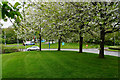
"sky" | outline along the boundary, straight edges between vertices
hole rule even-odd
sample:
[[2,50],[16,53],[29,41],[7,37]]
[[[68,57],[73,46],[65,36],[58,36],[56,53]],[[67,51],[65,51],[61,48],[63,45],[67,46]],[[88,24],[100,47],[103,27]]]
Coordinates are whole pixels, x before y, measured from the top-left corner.
[[3,24],[2,28],[7,28],[13,24],[8,20],[7,22],[4,22],[2,19],[1,22]]

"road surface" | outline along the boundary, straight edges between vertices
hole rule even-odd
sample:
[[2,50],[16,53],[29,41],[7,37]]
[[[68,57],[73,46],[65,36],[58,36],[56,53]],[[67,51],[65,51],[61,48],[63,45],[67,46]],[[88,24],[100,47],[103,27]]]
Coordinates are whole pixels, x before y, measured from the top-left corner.
[[[120,52],[110,51],[106,51],[105,49],[104,54],[107,55],[116,56],[120,57]],[[99,54],[99,50],[94,48],[90,49],[83,49],[83,52],[86,52]],[[60,49],[63,51],[79,51],[79,49]],[[56,49],[40,49],[43,50],[58,50]],[[22,51],[27,51],[27,49],[23,49]]]

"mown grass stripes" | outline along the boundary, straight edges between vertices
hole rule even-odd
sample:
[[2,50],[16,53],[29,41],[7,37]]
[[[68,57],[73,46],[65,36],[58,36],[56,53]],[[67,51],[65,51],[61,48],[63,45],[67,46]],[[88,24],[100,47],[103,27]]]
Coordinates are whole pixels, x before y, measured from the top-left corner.
[[98,58],[98,54],[88,53],[79,53],[75,51],[38,51],[29,51],[27,52],[19,52],[8,54],[4,54],[2,55],[3,61],[2,60],[3,66],[2,72],[3,70],[3,78],[117,78],[118,76],[118,57],[108,56],[106,54],[105,59],[102,59]]

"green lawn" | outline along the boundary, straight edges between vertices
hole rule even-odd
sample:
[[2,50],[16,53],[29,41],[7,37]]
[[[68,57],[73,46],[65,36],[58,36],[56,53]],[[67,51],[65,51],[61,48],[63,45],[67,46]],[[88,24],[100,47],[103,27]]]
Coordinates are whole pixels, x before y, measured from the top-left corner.
[[[79,43],[64,43],[66,44],[62,46],[61,44],[61,48],[68,49],[78,49],[79,47]],[[10,48],[17,49],[15,48],[23,49],[26,47],[24,46],[20,43],[19,46],[16,44],[7,44],[6,48]],[[83,48],[99,48],[99,44],[95,44],[85,43],[83,44]],[[49,48],[49,44],[45,44],[43,42],[41,46],[44,50],[45,49],[47,48],[48,49]],[[52,44],[51,43],[50,48],[56,49],[54,48],[58,48],[58,43],[54,43],[56,44]],[[35,44],[37,45],[27,45],[26,48],[33,46],[39,46],[39,44]],[[105,47],[108,47],[108,45],[105,45]],[[88,47],[85,46],[88,45]],[[4,46],[4,45],[3,44],[3,46]]]
[[75,51],[59,51],[61,52],[55,51],[41,51],[43,52],[35,51],[31,51],[29,52],[18,52],[7,54],[2,54],[2,74],[3,78],[117,78],[118,76],[118,57],[109,56],[105,56],[105,59],[102,59],[98,58],[98,54],[87,53],[83,53],[81,54]]

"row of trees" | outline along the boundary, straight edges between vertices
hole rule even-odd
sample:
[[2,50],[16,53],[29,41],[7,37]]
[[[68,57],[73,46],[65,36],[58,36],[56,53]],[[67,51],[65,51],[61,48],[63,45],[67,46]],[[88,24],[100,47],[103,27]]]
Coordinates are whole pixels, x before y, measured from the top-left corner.
[[[17,43],[18,39],[17,38],[17,34],[15,32],[13,27],[11,26],[7,28],[3,28],[2,31],[2,38],[1,36],[2,40],[2,43],[5,44],[5,43],[8,44],[12,44]],[[21,39],[19,39],[19,42],[22,43],[24,41]]]
[[[82,50],[83,38],[85,38],[85,35],[89,33],[91,35],[94,37],[99,36],[98,38],[100,38],[100,49],[99,56],[100,58],[104,58],[104,46],[105,36],[106,34],[115,32],[119,30],[119,7],[119,2],[89,2],[91,3],[85,2],[34,2],[30,0],[27,3],[23,2],[22,6],[23,10],[21,13],[23,17],[23,20],[21,16],[22,21],[21,19],[20,21],[20,17],[18,22],[15,21],[14,25],[17,33],[20,38],[20,36],[22,37],[31,33],[33,34],[34,33],[37,35],[39,35],[40,43],[40,52],[41,50],[41,37],[44,37],[42,38],[52,40],[54,39],[58,39],[58,51],[60,51],[61,44],[61,40],[64,40],[79,39],[79,52],[82,53]],[[16,26],[17,24],[17,28]]]
[[[19,39],[17,38],[17,34],[15,33],[14,28],[15,27],[11,26],[7,28],[3,28],[2,31],[2,39],[1,40],[4,45],[5,43],[8,44],[12,44],[17,43],[18,40],[20,44],[21,43],[24,42],[22,41],[26,39],[24,37]],[[107,34],[105,38],[106,40],[105,39],[105,44],[110,45],[119,45],[119,43],[120,41],[118,36],[119,32],[114,32],[116,33],[108,34]],[[93,37],[93,36],[89,34],[85,34],[86,37],[85,37],[83,41],[86,43],[100,44],[98,43],[100,42],[98,38],[100,36]],[[37,35],[33,33],[33,35],[31,32],[31,35],[27,35],[26,40],[31,40],[35,38],[35,40],[38,40],[39,36],[37,33]],[[73,42],[74,43],[80,41],[77,39],[78,37],[72,39],[68,39],[71,41],[67,41],[69,40],[67,39],[61,41],[68,43],[66,42],[70,43],[68,42]],[[55,40],[53,37],[51,40],[51,42],[53,38],[54,39]],[[46,40],[49,41],[49,40],[50,39]]]

